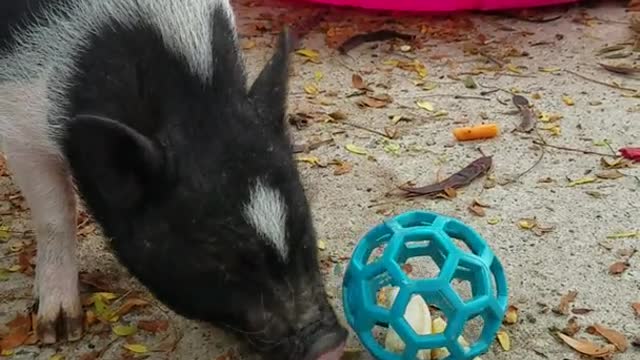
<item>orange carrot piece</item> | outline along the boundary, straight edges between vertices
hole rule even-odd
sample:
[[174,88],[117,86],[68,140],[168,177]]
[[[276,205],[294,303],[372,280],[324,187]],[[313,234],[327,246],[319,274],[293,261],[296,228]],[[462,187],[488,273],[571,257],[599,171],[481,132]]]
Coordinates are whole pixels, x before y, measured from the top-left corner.
[[483,124],[470,127],[466,127],[456,128],[452,131],[457,140],[462,141],[474,140],[481,139],[492,138],[498,135],[499,129],[497,124]]

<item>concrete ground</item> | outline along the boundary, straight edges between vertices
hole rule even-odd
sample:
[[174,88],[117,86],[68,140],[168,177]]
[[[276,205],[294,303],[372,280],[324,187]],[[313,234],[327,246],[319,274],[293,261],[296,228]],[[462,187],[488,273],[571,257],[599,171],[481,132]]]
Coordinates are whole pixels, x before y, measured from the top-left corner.
[[[339,300],[342,275],[352,248],[362,234],[388,216],[412,209],[427,209],[458,217],[481,232],[502,261],[509,279],[511,304],[519,308],[517,324],[502,326],[512,341],[508,352],[495,343],[484,360],[579,359],[578,353],[552,335],[574,316],[581,328],[575,337],[606,344],[605,340],[585,332],[589,325],[600,324],[623,333],[630,342],[640,336],[640,322],[631,305],[640,301],[639,256],[631,257],[640,237],[640,168],[637,164],[617,170],[625,176],[612,180],[612,171],[603,172],[602,158],[615,162],[609,155],[622,146],[640,146],[640,113],[639,78],[606,71],[597,63],[637,65],[640,53],[633,49],[639,36],[629,28],[630,16],[621,2],[599,4],[594,7],[561,7],[522,15],[530,18],[559,18],[546,22],[527,21],[513,16],[490,14],[464,14],[435,17],[389,17],[372,12],[331,9],[303,41],[302,48],[318,52],[317,57],[307,50],[294,57],[290,106],[296,125],[291,132],[297,143],[318,144],[320,140],[333,139],[306,154],[297,154],[324,249],[321,253],[330,296]],[[132,309],[120,322],[134,322],[140,319],[167,321],[170,328],[155,335],[141,330],[124,340],[97,324],[80,342],[51,347],[23,346],[14,350],[11,359],[51,359],[55,353],[69,359],[117,359],[133,357],[123,346],[127,343],[145,344],[151,352],[142,355],[150,359],[255,359],[252,353],[220,331],[196,322],[186,321],[153,301],[154,305]],[[275,32],[283,21],[300,24],[326,8],[279,2],[235,2],[247,59],[252,77],[267,59]],[[18,262],[20,249],[33,240],[28,215],[15,187],[6,173],[0,180],[1,245],[0,267],[9,269]],[[82,223],[79,245],[82,269],[90,273],[101,270],[106,290],[122,295],[150,298],[105,249],[103,241],[91,223]],[[479,150],[493,157],[494,169],[451,197],[404,199],[387,193],[410,180],[422,186],[449,176],[480,156]],[[29,306],[32,277],[19,272],[3,271],[0,277],[0,323],[6,323]],[[395,40],[364,44],[341,56],[335,46],[357,32],[367,32],[389,28],[419,36],[414,42]],[[496,138],[464,143],[453,139],[452,128],[486,122],[497,123],[502,131]],[[514,91],[527,98],[541,118],[531,133],[511,132],[521,121],[511,100]],[[374,96],[388,94],[393,101],[380,108],[382,104],[353,87],[352,75],[358,73]],[[566,315],[552,311],[570,290],[578,294]],[[639,359],[640,350],[632,345],[623,353],[616,353],[614,359]],[[473,213],[468,208],[475,199],[486,205],[484,217]],[[610,266],[619,261],[629,265],[621,274],[611,275]],[[535,140],[561,147],[605,154],[600,155],[535,145]],[[521,220],[536,218],[539,227],[530,230]],[[359,344],[353,336],[348,345],[356,354]],[[618,44],[616,52],[597,51]],[[334,159],[348,163],[340,167],[330,164]],[[336,307],[342,316],[341,301],[335,301]],[[385,127],[393,139],[384,138]]]

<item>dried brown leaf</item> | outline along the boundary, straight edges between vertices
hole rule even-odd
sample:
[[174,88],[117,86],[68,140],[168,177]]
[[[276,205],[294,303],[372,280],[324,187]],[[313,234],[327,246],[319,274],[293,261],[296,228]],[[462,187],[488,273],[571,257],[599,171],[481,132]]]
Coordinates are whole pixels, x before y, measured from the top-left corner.
[[593,312],[593,309],[583,308],[575,308],[571,310],[572,313],[578,315],[584,315]]
[[5,350],[10,350],[23,345],[28,340],[32,326],[32,319],[30,315],[17,314],[14,319],[6,324],[6,326],[9,330],[8,334],[0,339],[0,349]]
[[362,90],[366,90],[367,88],[366,84],[365,84],[364,80],[361,76],[357,74],[353,74],[352,77],[352,85],[355,89]]
[[148,301],[143,299],[132,297],[126,300],[118,309],[115,313],[115,315],[120,316],[122,316],[128,314],[133,308],[138,307],[143,307],[149,305]]
[[570,318],[567,324],[563,330],[562,328],[562,333],[563,333],[569,336],[573,336],[579,332],[581,328],[581,327],[578,323],[576,317],[571,317],[573,318]]
[[633,74],[640,73],[640,68],[631,65],[623,64],[612,65],[610,64],[598,63],[600,66],[609,71],[615,73],[627,75]]
[[168,329],[169,325],[167,320],[140,320],[137,324],[138,328],[145,331],[154,333],[163,332]]
[[362,99],[357,102],[357,105],[361,107],[380,108],[386,107],[389,103],[389,101],[381,100],[375,98],[369,97],[365,97],[367,98]]
[[469,206],[469,210],[474,214],[480,217],[482,217],[486,216],[486,214],[485,209],[474,202]]
[[429,195],[433,196],[443,192],[448,188],[454,188],[456,189],[467,185],[477,178],[483,175],[489,171],[492,165],[492,156],[484,156],[474,161],[461,170],[447,178],[446,179],[434,184],[421,187],[415,187],[401,186],[400,189],[408,193],[408,196]]
[[337,166],[335,170],[334,171],[334,175],[338,176],[346,174],[352,171],[353,167],[351,163],[344,161],[337,161]]
[[600,171],[595,174],[598,178],[605,179],[611,179],[611,180],[620,178],[625,176],[621,172],[615,169],[612,169],[608,170],[604,170]]
[[612,275],[619,275],[623,273],[629,268],[630,264],[626,261],[620,261],[613,263],[609,268],[609,273]]
[[637,303],[632,303],[632,305],[631,305],[637,317],[640,317],[640,302],[635,302]]
[[569,291],[569,292],[561,297],[559,305],[553,308],[552,311],[557,314],[564,315],[568,315],[569,313],[569,308],[570,304],[574,302],[579,292],[575,291]]
[[611,345],[597,345],[586,340],[578,340],[571,337],[562,333],[563,332],[558,332],[557,335],[563,342],[578,352],[582,354],[598,358],[604,358],[610,356],[615,350],[615,346]]
[[629,343],[626,337],[621,333],[617,331],[598,324],[593,325],[588,327],[587,330],[590,334],[595,334],[599,335],[608,341],[612,344],[619,350],[624,353],[629,347]]

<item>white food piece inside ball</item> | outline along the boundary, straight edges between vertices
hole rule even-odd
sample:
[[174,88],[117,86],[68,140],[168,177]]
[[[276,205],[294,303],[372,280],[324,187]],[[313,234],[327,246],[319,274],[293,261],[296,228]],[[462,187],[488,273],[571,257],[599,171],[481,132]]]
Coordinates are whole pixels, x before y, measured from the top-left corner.
[[[404,317],[407,322],[416,333],[420,335],[427,335],[432,333],[432,323],[430,311],[428,306],[421,295],[413,295],[410,300],[405,311]],[[385,338],[385,348],[390,351],[396,353],[400,353],[404,352],[405,344],[399,336],[390,325]],[[393,304],[399,292],[399,287],[391,287],[387,296],[388,304]],[[418,360],[431,360],[431,350],[422,350],[418,352]]]

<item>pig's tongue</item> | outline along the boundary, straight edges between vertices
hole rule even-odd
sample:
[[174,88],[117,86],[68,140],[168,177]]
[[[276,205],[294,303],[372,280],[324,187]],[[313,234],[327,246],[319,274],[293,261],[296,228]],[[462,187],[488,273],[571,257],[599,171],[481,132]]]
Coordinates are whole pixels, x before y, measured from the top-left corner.
[[344,349],[344,343],[343,343],[339,345],[339,346],[324,353],[317,358],[317,360],[340,360],[341,356],[343,355]]

